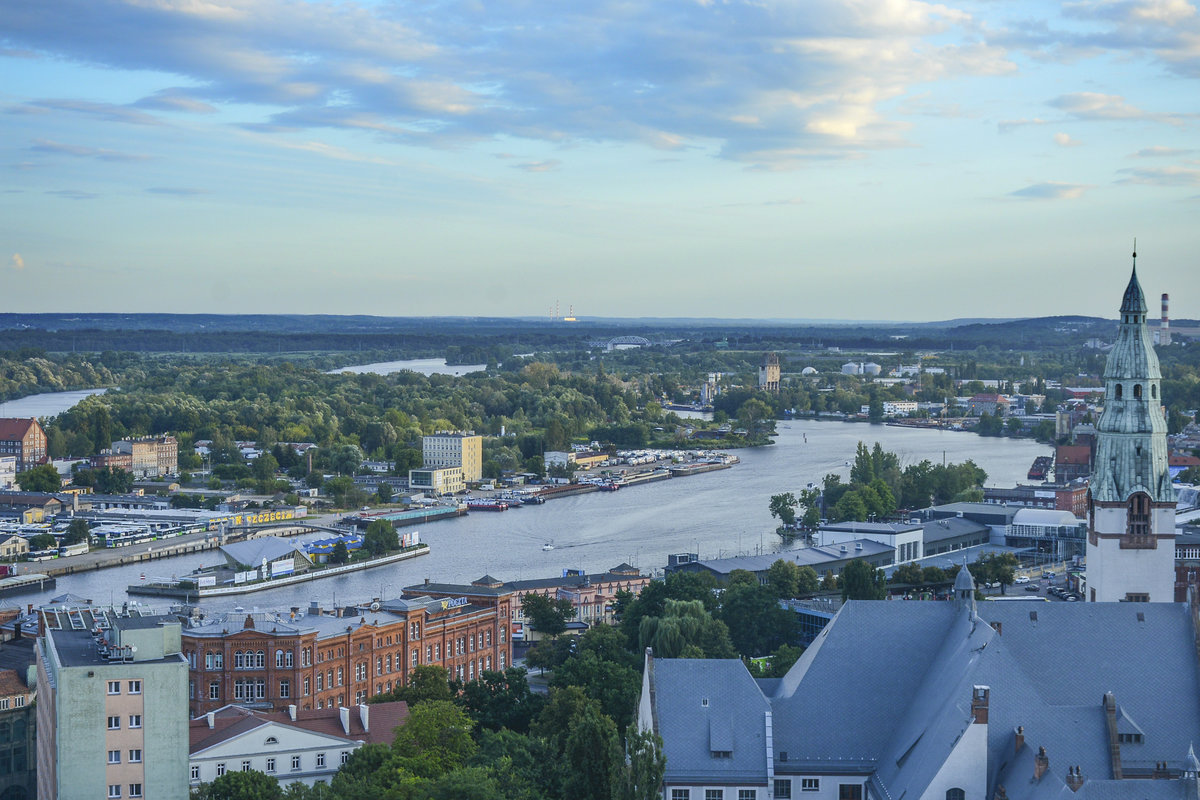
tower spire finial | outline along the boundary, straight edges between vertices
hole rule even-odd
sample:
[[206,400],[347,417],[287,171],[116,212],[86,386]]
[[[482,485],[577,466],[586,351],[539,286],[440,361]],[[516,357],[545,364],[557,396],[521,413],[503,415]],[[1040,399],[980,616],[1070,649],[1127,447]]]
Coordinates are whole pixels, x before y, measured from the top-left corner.
[[1136,260],[1137,256],[1136,247],[1136,237],[1134,237],[1132,258],[1133,260],[1133,267],[1136,271]]

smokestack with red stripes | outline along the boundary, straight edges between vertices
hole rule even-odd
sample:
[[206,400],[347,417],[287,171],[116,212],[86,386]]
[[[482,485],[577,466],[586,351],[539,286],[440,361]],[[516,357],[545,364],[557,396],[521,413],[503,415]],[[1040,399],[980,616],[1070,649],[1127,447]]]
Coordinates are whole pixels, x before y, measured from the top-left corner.
[[1159,345],[1169,345],[1171,341],[1169,325],[1169,316],[1168,311],[1169,295],[1163,292],[1161,299],[1162,307],[1162,315],[1159,333]]

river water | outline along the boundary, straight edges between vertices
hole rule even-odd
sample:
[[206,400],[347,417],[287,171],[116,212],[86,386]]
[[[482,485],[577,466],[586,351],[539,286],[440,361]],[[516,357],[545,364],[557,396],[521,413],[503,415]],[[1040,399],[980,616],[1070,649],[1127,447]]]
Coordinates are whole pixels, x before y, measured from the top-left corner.
[[413,359],[343,367],[330,371],[326,374],[338,374],[346,372],[357,374],[363,374],[367,373],[385,375],[406,370],[417,372],[425,375],[440,374],[456,376],[461,376],[474,372],[484,371],[487,366],[483,364],[473,365],[448,365],[444,359],[435,358]]
[[27,396],[0,404],[0,417],[35,418],[53,417],[68,410],[89,396],[104,393],[108,389],[92,389],[72,391],[51,392]]
[[[419,527],[423,541],[431,545],[431,554],[398,564],[244,596],[206,600],[205,607],[228,610],[236,606],[285,609],[318,600],[323,606],[399,595],[401,588],[424,581],[468,583],[486,573],[503,580],[551,577],[570,567],[596,573],[628,561],[645,572],[660,570],[671,553],[698,552],[705,558],[781,549],[768,508],[770,495],[785,491],[797,492],[832,471],[848,477],[847,460],[853,460],[858,440],[898,453],[903,466],[926,459],[936,462],[972,459],[988,473],[988,485],[1011,486],[1024,477],[1035,456],[1049,454],[1049,447],[1032,441],[980,437],[970,433],[835,422],[780,421],[774,446],[736,451],[742,462],[729,469],[606,492],[585,494],[500,513],[479,512]],[[219,554],[208,553],[60,578],[56,592],[14,597],[11,602],[39,602],[66,591],[101,603],[125,601],[124,586],[138,582],[143,571],[151,578],[185,574],[194,568],[220,560]],[[146,604],[166,606],[166,602],[136,597]],[[542,551],[546,542],[553,542],[554,550]]]

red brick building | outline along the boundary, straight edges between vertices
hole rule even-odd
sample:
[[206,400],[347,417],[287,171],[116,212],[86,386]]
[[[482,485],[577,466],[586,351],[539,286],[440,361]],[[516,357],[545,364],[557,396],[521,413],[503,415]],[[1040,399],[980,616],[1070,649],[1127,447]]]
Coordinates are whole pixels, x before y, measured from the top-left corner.
[[495,595],[490,598],[415,596],[344,609],[329,615],[312,609],[309,614],[228,614],[193,621],[182,629],[183,652],[189,663],[189,706],[193,717],[232,703],[257,708],[283,709],[294,704],[301,710],[348,707],[407,683],[410,670],[417,665],[440,665],[458,679],[473,680],[486,670],[502,670],[513,663],[509,622],[510,596]]
[[22,472],[38,465],[48,463],[47,439],[44,431],[36,419],[0,418],[0,455],[11,455],[17,457],[17,471]]

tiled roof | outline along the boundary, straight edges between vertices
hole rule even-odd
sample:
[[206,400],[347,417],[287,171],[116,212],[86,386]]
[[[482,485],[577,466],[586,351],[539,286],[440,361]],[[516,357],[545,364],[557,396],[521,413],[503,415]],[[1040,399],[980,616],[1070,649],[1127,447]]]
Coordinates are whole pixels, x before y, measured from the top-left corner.
[[287,711],[265,711],[230,705],[213,712],[213,727],[209,726],[206,714],[189,721],[189,751],[194,754],[261,726],[274,723],[353,741],[371,743],[390,744],[394,739],[396,729],[408,718],[408,704],[403,701],[367,705],[369,731],[363,728],[359,706],[349,708],[349,735],[343,729],[338,708],[332,708],[297,711],[294,721]]
[[9,441],[15,441],[22,440],[27,434],[30,428],[38,424],[34,418],[0,418],[0,440]]
[[0,670],[0,697],[7,697],[24,694],[28,694],[30,690],[15,670],[9,669]]

